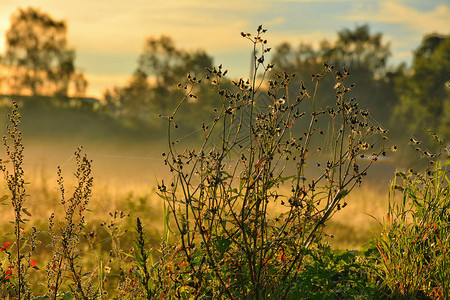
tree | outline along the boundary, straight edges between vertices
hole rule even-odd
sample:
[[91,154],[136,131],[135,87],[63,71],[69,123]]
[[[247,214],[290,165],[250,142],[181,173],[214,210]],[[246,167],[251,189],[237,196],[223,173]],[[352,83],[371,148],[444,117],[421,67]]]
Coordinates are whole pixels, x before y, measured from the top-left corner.
[[[155,119],[148,116],[169,115],[183,96],[184,90],[177,87],[179,83],[185,84],[187,74],[200,76],[202,72],[205,72],[205,68],[212,68],[212,58],[203,50],[189,51],[177,48],[172,39],[166,35],[158,38],[151,37],[146,40],[143,52],[139,58],[137,68],[128,84],[124,87],[117,87],[105,93],[105,99],[110,109],[114,114],[127,122],[146,123],[153,122],[151,126],[162,126],[166,123],[155,124]],[[209,95],[202,98],[203,104],[194,108],[195,103],[184,109],[188,119],[198,121],[192,117],[196,114],[201,115],[210,107],[217,97],[210,97],[210,91],[206,91],[205,87],[199,86],[196,95]],[[184,130],[189,130],[192,126],[184,126]]]
[[431,129],[440,134],[442,139],[450,139],[450,131],[449,127],[450,123],[450,72],[450,35],[442,35],[432,34],[424,37],[422,43],[415,52],[412,67],[411,74],[397,80],[396,90],[400,98],[399,104],[395,107],[395,111],[393,122],[403,124],[407,124],[401,128],[406,131],[411,135],[421,135],[423,128]]
[[169,88],[174,86],[184,79],[187,73],[195,73],[204,72],[206,67],[212,68],[212,58],[203,51],[199,50],[193,52],[189,52],[181,49],[177,49],[173,41],[170,37],[164,35],[159,38],[150,37],[146,41],[143,52],[140,56],[138,69],[154,79],[155,79],[156,85],[160,87]]
[[131,119],[140,122],[148,118],[151,108],[150,102],[151,94],[151,89],[148,80],[147,75],[141,71],[137,70],[133,75],[128,84],[122,88],[117,87],[112,91],[106,91],[105,95],[105,99],[108,104],[110,110],[118,117],[124,119]]
[[[381,123],[388,123],[390,108],[394,106],[397,101],[394,91],[394,79],[400,74],[401,70],[390,71],[387,67],[387,60],[390,54],[389,45],[382,42],[382,33],[372,34],[367,24],[353,29],[343,29],[337,33],[337,40],[333,42],[324,40],[316,50],[310,45],[302,44],[296,49],[285,43],[277,47],[272,61],[275,66],[274,73],[284,72],[289,73],[296,73],[296,78],[290,83],[290,94],[298,94],[301,79],[310,91],[315,88],[311,82],[311,75],[320,72],[325,61],[330,65],[334,66],[336,71],[345,68],[351,73],[350,80],[357,85],[351,92],[351,96],[357,98],[363,108],[369,109],[373,117]],[[327,105],[333,105],[335,101],[334,97],[329,97],[329,89],[332,89],[336,82],[330,77],[320,81],[323,88],[319,89],[318,101]]]
[[380,75],[384,75],[387,61],[390,54],[389,44],[382,44],[382,34],[378,33],[372,34],[368,25],[357,26],[354,30],[346,28],[338,32],[338,38],[334,46],[328,43],[322,44],[321,50],[323,58],[331,64],[341,67],[345,67],[353,70],[353,72],[358,71],[368,72],[368,76]]
[[75,90],[78,86],[78,94],[86,89],[86,83],[84,79],[80,82],[80,74],[76,73],[74,65],[75,54],[74,50],[68,48],[66,39],[67,27],[64,21],[58,21],[53,19],[50,15],[35,8],[30,7],[25,9],[21,9],[11,17],[11,25],[6,34],[6,52],[3,59],[3,66],[7,69],[8,73],[6,80],[11,92],[18,94],[45,95],[60,95],[67,96],[70,82],[75,79]]

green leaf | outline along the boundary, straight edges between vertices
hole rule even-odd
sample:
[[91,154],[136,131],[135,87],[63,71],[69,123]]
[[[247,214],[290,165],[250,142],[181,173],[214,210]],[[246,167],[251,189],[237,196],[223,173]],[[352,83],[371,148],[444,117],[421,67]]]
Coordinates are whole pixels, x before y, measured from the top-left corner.
[[336,199],[340,199],[345,197],[348,193],[348,191],[346,190],[342,190],[336,195]]
[[170,232],[171,234],[172,232],[172,230],[170,228],[170,222],[169,224],[170,218],[170,209],[167,208],[165,204],[164,205],[164,234],[166,242],[168,242]]
[[216,246],[219,252],[220,250],[221,254],[224,254],[226,252],[232,243],[232,241],[230,239],[220,238],[216,240]]
[[404,172],[396,172],[395,174],[396,176],[401,177],[401,178],[406,180],[406,176]]

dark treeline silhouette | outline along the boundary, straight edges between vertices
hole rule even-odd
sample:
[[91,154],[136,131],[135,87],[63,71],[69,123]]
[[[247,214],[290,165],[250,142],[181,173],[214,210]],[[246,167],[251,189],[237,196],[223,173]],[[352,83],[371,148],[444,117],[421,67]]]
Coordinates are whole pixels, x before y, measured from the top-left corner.
[[[391,54],[389,44],[384,42],[382,33],[371,33],[368,25],[338,31],[336,41],[323,40],[317,48],[301,42],[297,47],[289,41],[275,47],[271,58],[274,68],[268,76],[272,81],[285,74],[297,74],[290,82],[288,91],[291,97],[297,95],[302,84],[312,93],[314,88],[310,76],[321,72],[324,62],[333,66],[336,72],[350,72],[350,79],[356,86],[351,93],[382,127],[391,129],[394,137],[405,138],[411,136],[426,139],[423,128],[431,129],[447,142],[450,137],[450,72],[450,35],[431,34],[424,36],[421,44],[414,52],[414,58],[411,66],[401,65],[394,66],[387,64]],[[82,73],[76,71],[74,63],[75,51],[68,47],[66,39],[67,26],[65,22],[52,19],[50,15],[34,8],[18,9],[11,19],[11,26],[6,35],[6,51],[2,57],[1,68],[7,69],[0,81],[3,94],[41,96],[57,96],[60,102],[73,104],[69,95],[80,98],[83,103],[87,84]],[[150,37],[146,40],[135,71],[126,85],[106,90],[102,104],[92,106],[98,113],[108,115],[130,128],[162,131],[166,123],[160,116],[168,116],[187,92],[184,87],[190,76],[204,77],[205,68],[214,69],[213,58],[202,50],[189,51],[178,48],[169,36]],[[191,98],[179,114],[182,125],[180,131],[184,134],[198,130],[203,122],[208,123],[214,116],[214,109],[221,100],[209,85],[196,85],[194,93],[198,98]],[[335,100],[332,91],[336,83],[332,78],[322,80],[317,99],[324,106],[333,104]],[[224,79],[221,88],[232,88],[231,80]],[[24,105],[33,100],[22,98]]]

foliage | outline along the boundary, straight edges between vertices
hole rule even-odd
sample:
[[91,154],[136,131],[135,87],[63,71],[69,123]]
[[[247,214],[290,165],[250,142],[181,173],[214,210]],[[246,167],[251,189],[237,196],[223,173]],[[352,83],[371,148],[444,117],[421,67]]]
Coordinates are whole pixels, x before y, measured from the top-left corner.
[[425,127],[433,130],[439,134],[443,140],[448,140],[450,137],[449,125],[450,99],[450,76],[448,71],[450,68],[450,35],[445,36],[433,34],[424,37],[421,44],[415,52],[411,73],[397,79],[396,88],[397,92],[400,96],[400,101],[394,109],[393,118],[396,120],[393,122],[398,129],[411,135],[415,135],[423,139],[428,137],[424,136],[422,130]]
[[34,8],[30,7],[25,9],[19,9],[18,13],[12,16],[11,25],[6,35],[6,51],[2,63],[8,71],[7,79],[10,92],[17,94],[46,95],[58,95],[67,96],[70,82],[74,84],[75,95],[82,96],[86,89],[87,83],[82,74],[75,71],[74,62],[75,52],[68,48],[66,38],[67,27],[64,21],[54,20],[50,15]]
[[[395,176],[400,182],[393,180],[388,215],[381,235],[375,240],[380,254],[381,275],[384,279],[384,284],[389,288],[392,297],[418,298],[427,297],[437,299],[448,299],[450,289],[450,238],[450,182],[448,177],[450,162],[448,154],[444,152],[444,161],[439,160],[431,161],[430,167],[423,173],[419,173],[412,170],[405,172],[398,171]],[[395,197],[398,191],[401,197]]]
[[303,271],[293,283],[292,292],[289,299],[380,299],[382,295],[382,291],[377,284],[378,279],[374,275],[374,266],[362,255],[358,255],[357,251],[339,250],[332,250],[328,247],[322,246],[318,249],[311,252],[311,259],[306,263]]
[[[174,262],[182,266],[176,282],[180,297],[197,296],[239,298],[288,298],[293,284],[300,275],[310,255],[308,250],[317,248],[321,243],[323,226],[337,211],[346,206],[345,197],[362,179],[373,162],[385,151],[383,138],[378,149],[374,147],[374,136],[385,133],[382,128],[370,125],[367,120],[368,113],[360,108],[354,99],[346,100],[351,88],[346,86],[347,71],[336,71],[335,75],[332,67],[325,64],[322,73],[313,76],[317,86],[311,96],[303,87],[295,98],[289,92],[289,81],[296,75],[280,74],[266,84],[271,88],[266,92],[258,93],[272,64],[265,62],[265,54],[270,51],[263,36],[266,30],[259,26],[255,37],[248,33],[241,35],[252,43],[254,62],[253,79],[233,82],[239,92],[222,89],[221,82],[225,72],[221,67],[210,70],[210,82],[222,99],[222,106],[215,110],[216,116],[212,123],[203,125],[204,140],[198,149],[179,149],[172,133],[178,112],[189,98],[196,96],[191,92],[200,81],[190,77],[190,91],[168,118],[169,151],[165,156],[165,161],[174,175],[169,187],[162,182],[158,188],[175,223],[172,227],[180,241]],[[310,179],[307,167],[315,153],[322,150],[313,148],[312,140],[321,140],[323,131],[316,123],[321,118],[330,118],[333,124],[331,137],[325,154],[328,161],[324,167],[319,165],[320,175]],[[319,84],[326,75],[335,77],[336,103],[331,107],[319,108],[316,97]],[[312,113],[302,133],[291,131],[292,125],[305,116],[302,106],[312,106]],[[356,160],[371,148],[372,159],[363,164]],[[280,190],[283,186],[292,191],[281,194]]]

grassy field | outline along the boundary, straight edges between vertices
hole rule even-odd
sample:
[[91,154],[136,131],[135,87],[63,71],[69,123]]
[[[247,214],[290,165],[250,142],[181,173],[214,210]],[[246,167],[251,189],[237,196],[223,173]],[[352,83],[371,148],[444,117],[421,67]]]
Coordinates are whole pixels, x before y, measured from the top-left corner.
[[[95,271],[99,272],[99,262],[118,272],[117,260],[124,256],[113,253],[109,263],[100,258],[108,253],[114,251],[116,246],[126,252],[135,247],[133,242],[135,222],[137,216],[143,222],[150,237],[150,246],[158,246],[164,233],[163,201],[157,194],[157,183],[163,180],[169,181],[170,174],[160,158],[163,146],[147,145],[148,152],[144,148],[130,146],[126,147],[111,144],[93,145],[88,144],[84,150],[93,161],[92,173],[94,177],[93,195],[86,214],[85,232],[78,247],[83,258],[83,264]],[[56,170],[58,165],[62,168],[68,193],[73,192],[76,182],[73,173],[76,167],[71,143],[56,143],[52,140],[41,143],[25,143],[25,156],[24,167],[28,184],[26,190],[29,196],[25,206],[30,215],[25,228],[36,227],[40,242],[33,255],[33,260],[37,262],[40,269],[30,274],[29,280],[39,282],[45,275],[45,262],[51,260],[50,244],[51,238],[48,233],[49,218],[54,213],[61,219],[64,214],[64,209],[60,204],[61,194],[58,188]],[[326,235],[324,239],[335,249],[350,249],[357,250],[375,235],[380,233],[381,227],[374,218],[381,220],[387,213],[388,190],[389,180],[373,176],[347,198],[348,205],[334,216],[325,228]],[[9,222],[14,219],[14,211],[10,205],[1,205],[0,213],[3,217],[0,222],[0,232],[14,232],[14,225]],[[117,284],[117,275],[113,275],[105,284],[103,288],[111,292]],[[95,246],[89,242],[89,233],[95,233]],[[393,166],[380,166],[380,174],[388,171]],[[45,291],[39,286],[34,286],[35,292],[39,294]],[[123,212],[125,217],[116,217],[118,212]],[[9,237],[5,236],[3,240],[7,241]],[[112,227],[104,226],[112,223]]]
[[[3,278],[0,282],[0,291],[5,294],[15,295],[14,285],[24,285],[23,295],[51,294],[53,277],[62,276],[60,281],[56,280],[62,291],[54,295],[53,299],[76,299],[78,283],[85,295],[80,298],[125,299],[166,297],[171,294],[188,299],[192,292],[179,290],[181,285],[170,276],[182,276],[188,286],[190,281],[178,269],[190,269],[175,248],[177,237],[176,230],[168,234],[167,227],[170,223],[173,231],[176,227],[174,220],[166,219],[163,200],[158,195],[161,191],[161,184],[173,180],[169,167],[164,164],[163,152],[167,152],[164,144],[149,140],[134,143],[127,139],[87,138],[80,137],[63,140],[33,134],[23,141],[23,163],[26,197],[21,209],[23,221],[14,221],[18,211],[4,199],[0,208],[0,231],[6,233],[0,242],[3,246],[0,256]],[[306,298],[366,294],[374,298],[395,297],[403,295],[413,295],[420,298],[424,295],[445,295],[444,287],[449,278],[437,277],[438,286],[426,290],[420,282],[407,289],[390,281],[409,272],[416,272],[410,260],[392,250],[392,257],[386,257],[386,226],[390,225],[389,218],[403,213],[392,208],[395,203],[402,203],[400,196],[388,209],[390,187],[396,168],[392,162],[380,161],[374,164],[362,184],[341,200],[348,205],[335,211],[323,229],[322,243],[311,249],[304,263],[305,270],[296,277],[292,294],[288,299],[294,299],[307,290]],[[82,152],[93,163],[88,168],[94,180],[90,196],[82,196],[90,200],[86,208],[80,202],[80,219],[70,212],[80,183],[73,173],[80,169],[80,154],[74,152],[81,139],[84,143]],[[17,228],[23,232],[23,251],[30,251],[22,259],[23,276],[22,283],[16,281],[14,274],[13,252],[9,252]],[[411,232],[411,240],[403,242],[402,247],[420,238],[425,241],[429,228],[438,228],[443,225],[436,219],[415,233]],[[62,205],[57,170],[59,165],[64,179],[65,195],[74,195]],[[55,248],[57,241],[64,241],[64,233],[72,222],[77,230],[67,237],[72,246]],[[272,218],[290,209],[271,204],[267,208],[268,215]],[[448,196],[442,191],[448,185],[436,188],[440,194],[434,198],[448,207]],[[439,246],[445,253],[448,240],[441,240],[447,231],[444,227],[440,237],[434,238],[427,243],[445,242]],[[54,272],[60,257],[67,257],[60,274]],[[436,259],[441,270],[449,262],[438,255]],[[280,195],[289,194],[289,188],[280,186],[278,191]],[[391,264],[399,266],[398,274],[392,273]],[[417,248],[413,260],[424,255]],[[392,226],[392,232],[410,230]],[[422,280],[428,281],[435,273],[427,274]],[[309,177],[317,172],[312,163]],[[420,185],[412,183],[416,194]],[[383,256],[373,256],[377,248]],[[434,190],[429,182],[423,188]],[[42,282],[42,278],[47,278],[47,289]],[[216,286],[212,292],[222,294]],[[379,268],[379,273],[373,273],[372,268]],[[317,284],[309,285],[313,277]],[[58,230],[49,229],[49,223]],[[387,280],[379,286],[378,280]],[[1,185],[8,186],[4,178]],[[283,261],[284,254],[277,257]],[[26,261],[30,266],[23,266]]]
[[[97,228],[102,221],[109,219],[109,213],[118,210],[122,210],[134,218],[139,217],[157,231],[161,232],[163,225],[163,201],[156,193],[157,183],[170,178],[170,172],[163,162],[161,154],[164,150],[164,146],[152,143],[126,146],[112,144],[105,141],[99,144],[96,140],[95,144],[89,143],[84,147],[84,151],[93,162],[93,174],[94,178],[93,197],[90,203],[91,213],[87,215],[89,225]],[[387,214],[388,190],[390,182],[389,177],[394,174],[392,170],[395,166],[381,163],[363,184],[347,197],[348,206],[336,213],[332,220],[327,226],[327,233],[335,237],[327,239],[333,247],[341,249],[357,249],[369,240],[375,232],[379,232],[380,228],[374,218],[380,220]],[[27,207],[32,215],[30,226],[36,222],[45,224],[60,200],[60,193],[58,189],[56,172],[57,166],[61,166],[68,186],[73,186],[75,182],[72,174],[75,168],[75,159],[73,153],[78,145],[74,143],[59,143],[54,140],[34,142],[25,143],[25,161],[24,166],[29,184],[27,191],[30,196]],[[9,220],[13,219],[13,210],[3,205],[0,209],[4,217],[0,223],[3,229],[9,224]]]

